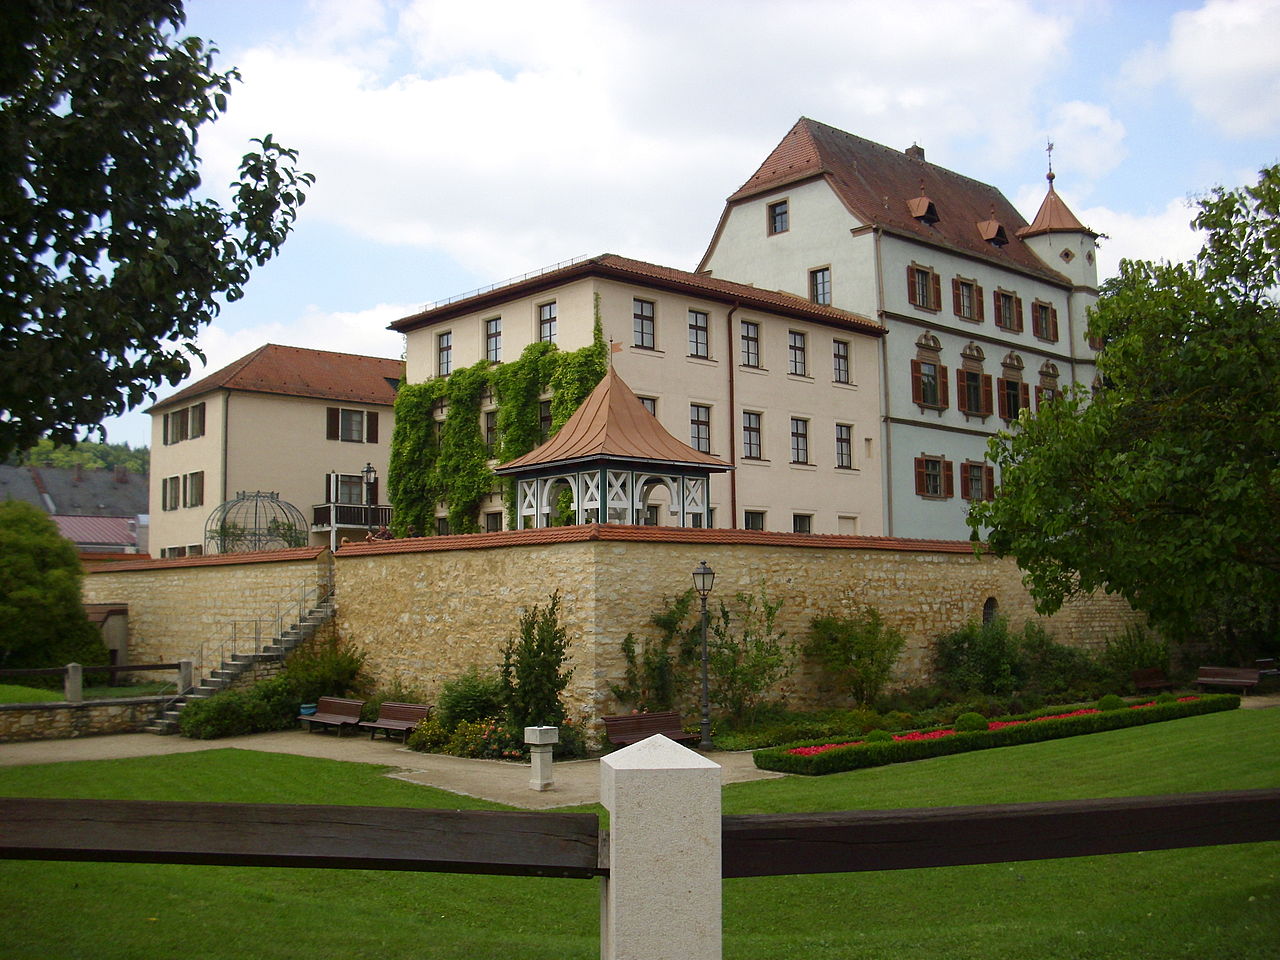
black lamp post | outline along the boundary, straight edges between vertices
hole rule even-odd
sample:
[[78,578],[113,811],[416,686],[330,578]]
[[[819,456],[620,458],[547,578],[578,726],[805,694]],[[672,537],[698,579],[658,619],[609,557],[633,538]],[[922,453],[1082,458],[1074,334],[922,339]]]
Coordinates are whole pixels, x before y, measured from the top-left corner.
[[365,503],[368,507],[374,505],[374,487],[377,477],[377,472],[370,462],[366,462],[366,466],[361,472],[364,483]]
[[699,747],[704,750],[712,749],[708,675],[708,625],[707,598],[714,585],[715,573],[703,560],[692,574],[695,590],[699,595],[701,607],[701,740]]

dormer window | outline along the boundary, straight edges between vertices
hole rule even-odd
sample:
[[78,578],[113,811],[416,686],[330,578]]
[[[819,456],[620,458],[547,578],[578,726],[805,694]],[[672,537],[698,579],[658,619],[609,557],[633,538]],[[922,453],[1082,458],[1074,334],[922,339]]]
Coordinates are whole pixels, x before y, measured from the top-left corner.
[[912,217],[926,224],[931,225],[937,222],[940,218],[937,212],[936,205],[926,196],[922,195],[908,201],[909,212]]
[[994,218],[980,222],[977,225],[981,238],[992,245],[999,247],[1008,243],[1008,236],[1002,224]]

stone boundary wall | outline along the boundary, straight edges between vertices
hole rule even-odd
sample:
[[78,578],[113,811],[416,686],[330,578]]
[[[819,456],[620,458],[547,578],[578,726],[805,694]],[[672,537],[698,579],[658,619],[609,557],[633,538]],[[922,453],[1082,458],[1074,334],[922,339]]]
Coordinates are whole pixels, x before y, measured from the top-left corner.
[[[718,574],[711,606],[746,591],[784,602],[777,623],[791,641],[802,639],[813,616],[851,613],[871,603],[908,638],[896,679],[903,684],[925,679],[932,638],[980,618],[989,598],[1014,627],[1039,619],[1057,640],[1092,648],[1142,618],[1120,598],[1101,594],[1072,603],[1052,617],[1038,618],[1013,560],[975,555],[972,543],[674,528],[587,525],[546,529],[344,545],[333,558],[337,605],[334,630],[367,653],[369,670],[380,685],[398,680],[435,700],[442,683],[474,665],[486,670],[500,665],[504,642],[516,633],[521,615],[559,590],[574,672],[566,697],[574,713],[594,720],[619,708],[608,688],[623,677],[622,640],[629,631],[640,637],[657,635],[650,618],[691,586],[691,571],[704,559]],[[224,637],[230,620],[257,615],[306,578],[326,576],[328,551],[308,548],[266,554],[113,564],[85,575],[85,600],[129,603],[130,655],[137,662],[165,662],[194,656],[203,642]],[[783,691],[796,705],[830,704],[813,669],[802,664]],[[204,676],[214,664],[206,659],[196,670]]]
[[66,702],[50,702],[30,704],[0,704],[0,742],[8,742],[63,739],[92,735],[142,731],[154,718],[167,697],[140,697],[70,703]]
[[[970,542],[890,540],[886,538],[826,537],[734,531],[590,525],[574,527],[343,546],[336,558],[337,630],[367,651],[371,671],[382,683],[397,678],[436,695],[441,683],[473,665],[488,668],[500,664],[503,644],[516,632],[520,615],[558,589],[575,672],[566,697],[572,708],[594,720],[619,708],[608,687],[623,678],[622,640],[629,631],[640,637],[657,635],[649,619],[691,586],[691,571],[704,559],[718,574],[710,605],[763,589],[771,600],[784,602],[777,623],[791,641],[801,639],[815,615],[852,613],[869,602],[906,635],[907,646],[896,672],[899,684],[925,679],[931,639],[981,617],[988,597],[1014,626],[1038,619],[1057,640],[1089,648],[1143,619],[1120,598],[1100,595],[1071,604],[1052,617],[1038,617],[1013,560],[976,555]],[[815,670],[801,667],[788,683],[790,700],[799,705],[825,703]]]
[[[237,554],[166,560],[122,561],[86,570],[83,585],[83,600],[94,603],[127,603],[129,607],[128,657],[134,663],[172,662],[191,658],[198,676],[204,677],[220,663],[219,649],[231,636],[232,620],[246,621],[274,613],[278,600],[297,594],[302,582],[313,583],[327,576],[329,551],[311,547],[250,554]],[[242,624],[241,631],[251,636],[251,626]]]

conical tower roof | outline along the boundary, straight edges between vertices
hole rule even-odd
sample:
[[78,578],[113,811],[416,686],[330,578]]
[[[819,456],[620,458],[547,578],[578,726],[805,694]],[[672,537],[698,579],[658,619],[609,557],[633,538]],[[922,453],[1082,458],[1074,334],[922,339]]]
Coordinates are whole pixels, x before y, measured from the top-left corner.
[[541,466],[602,460],[685,466],[716,472],[731,470],[732,466],[724,461],[695,449],[672,436],[645,407],[613,368],[605,376],[578,409],[555,435],[529,453],[499,466],[494,472],[501,474],[524,472]]
[[1053,183],[1055,176],[1051,170],[1047,176],[1049,183],[1048,192],[1031,224],[1017,232],[1023,238],[1057,232],[1071,232],[1084,233],[1095,239],[1098,235],[1083,225],[1056,193]]

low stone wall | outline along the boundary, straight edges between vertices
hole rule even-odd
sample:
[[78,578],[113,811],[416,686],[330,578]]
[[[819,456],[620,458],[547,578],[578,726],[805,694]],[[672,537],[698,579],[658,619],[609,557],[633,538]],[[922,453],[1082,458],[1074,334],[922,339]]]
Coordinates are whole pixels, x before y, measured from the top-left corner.
[[55,702],[28,704],[0,704],[0,742],[64,739],[91,735],[142,731],[157,714],[166,697],[140,697],[75,703]]
[[223,646],[231,637],[233,621],[240,621],[239,632],[252,638],[251,620],[271,615],[278,601],[297,592],[302,583],[313,583],[327,576],[328,550],[312,547],[250,554],[238,554],[167,560],[122,561],[87,569],[82,593],[86,602],[129,604],[129,658],[132,663],[167,662],[191,658],[199,676],[205,676],[220,663]]

